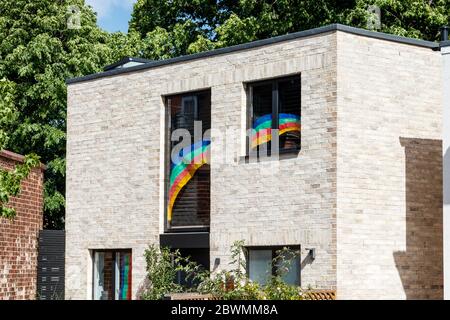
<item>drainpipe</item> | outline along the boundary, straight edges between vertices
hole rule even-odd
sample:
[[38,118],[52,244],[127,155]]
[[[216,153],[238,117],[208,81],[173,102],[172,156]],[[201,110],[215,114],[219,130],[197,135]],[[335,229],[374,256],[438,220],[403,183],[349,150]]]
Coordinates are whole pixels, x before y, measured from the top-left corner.
[[443,93],[443,206],[443,233],[444,267],[444,299],[450,300],[450,53],[449,26],[441,28],[441,41],[440,46],[442,57]]

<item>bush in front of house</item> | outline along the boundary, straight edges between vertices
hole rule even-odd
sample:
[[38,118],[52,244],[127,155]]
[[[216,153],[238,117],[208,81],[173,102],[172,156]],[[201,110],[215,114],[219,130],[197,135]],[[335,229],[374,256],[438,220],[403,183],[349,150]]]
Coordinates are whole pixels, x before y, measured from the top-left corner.
[[[140,297],[145,300],[157,300],[162,299],[166,296],[174,293],[191,292],[210,295],[216,299],[225,300],[305,300],[309,299],[307,292],[298,286],[288,284],[284,282],[283,277],[289,270],[289,266],[299,253],[285,247],[278,252],[273,262],[280,266],[276,274],[270,277],[264,286],[250,280],[245,271],[245,260],[244,255],[245,249],[243,241],[236,241],[231,248],[231,255],[230,270],[223,270],[212,273],[204,270],[197,264],[191,261],[189,257],[182,257],[178,250],[173,251],[168,248],[162,248],[152,245],[144,252],[147,265],[147,277],[148,283]],[[190,285],[180,285],[176,280],[181,276],[185,277],[182,282]]]
[[180,271],[185,274],[185,280],[188,281],[194,278],[196,274],[200,277],[201,269],[195,262],[191,262],[189,258],[182,257],[181,253],[177,250],[173,251],[166,247],[160,248],[152,244],[145,252],[144,255],[146,262],[146,267],[147,277],[146,288],[143,289],[140,298],[144,300],[159,300],[163,299],[165,295],[172,293],[188,292],[190,289],[175,282]]

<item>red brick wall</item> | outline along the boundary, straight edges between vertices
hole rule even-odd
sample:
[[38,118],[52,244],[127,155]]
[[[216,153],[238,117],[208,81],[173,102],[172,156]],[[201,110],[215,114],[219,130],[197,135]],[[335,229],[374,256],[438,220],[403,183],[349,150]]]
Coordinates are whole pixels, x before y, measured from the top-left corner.
[[[33,170],[28,179],[23,182],[21,194],[16,198],[11,199],[10,205],[16,209],[17,215],[13,221],[0,217],[0,300],[11,299],[36,299],[36,293],[38,232],[42,229],[43,219],[43,168],[37,168]],[[0,151],[0,167],[4,169],[10,169],[22,159],[19,155],[3,151]]]

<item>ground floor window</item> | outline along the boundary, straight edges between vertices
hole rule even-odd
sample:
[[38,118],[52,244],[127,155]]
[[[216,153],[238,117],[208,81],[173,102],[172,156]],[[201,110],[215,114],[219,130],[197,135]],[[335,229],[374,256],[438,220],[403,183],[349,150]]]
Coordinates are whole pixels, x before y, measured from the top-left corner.
[[300,285],[300,246],[294,246],[284,247],[278,246],[276,247],[247,247],[247,271],[250,280],[257,282],[262,285],[266,284],[271,275],[281,274],[284,281],[289,284],[296,285]]
[[131,250],[94,250],[93,255],[94,271],[93,296],[94,300],[131,300],[132,278],[132,257]]

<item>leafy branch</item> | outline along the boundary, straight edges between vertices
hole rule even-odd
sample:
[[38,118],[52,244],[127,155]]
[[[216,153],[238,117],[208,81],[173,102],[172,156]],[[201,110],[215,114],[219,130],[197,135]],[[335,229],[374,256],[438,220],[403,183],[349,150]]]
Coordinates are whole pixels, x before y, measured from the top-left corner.
[[32,169],[40,164],[39,157],[34,154],[30,154],[25,157],[23,163],[16,165],[14,169],[10,171],[4,169],[0,169],[0,205],[1,209],[0,213],[0,217],[12,219],[17,215],[15,209],[7,206],[11,197],[19,196],[21,189],[21,184],[23,180],[27,178],[30,173]]

